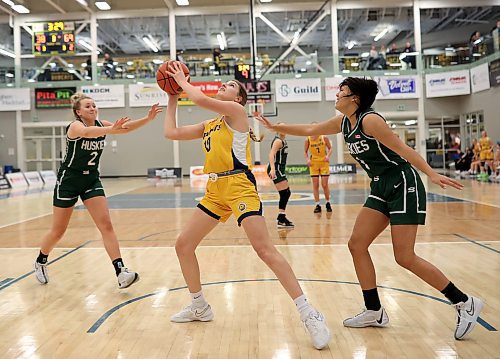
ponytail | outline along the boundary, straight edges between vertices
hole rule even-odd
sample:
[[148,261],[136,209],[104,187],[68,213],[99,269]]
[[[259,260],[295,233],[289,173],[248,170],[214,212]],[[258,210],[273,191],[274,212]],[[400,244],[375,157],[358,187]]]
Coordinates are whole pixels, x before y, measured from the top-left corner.
[[249,131],[249,135],[252,141],[253,140],[255,142],[261,142],[263,140],[264,136],[262,133],[258,138],[255,134],[252,128],[250,126]]

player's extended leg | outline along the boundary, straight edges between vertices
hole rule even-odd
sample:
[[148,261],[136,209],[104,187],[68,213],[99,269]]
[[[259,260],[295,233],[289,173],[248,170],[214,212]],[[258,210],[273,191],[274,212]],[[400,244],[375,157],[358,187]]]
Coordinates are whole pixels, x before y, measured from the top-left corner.
[[101,234],[106,251],[112,262],[118,281],[119,286],[121,289],[126,288],[139,280],[139,275],[135,272],[129,271],[125,266],[122,259],[118,240],[111,221],[107,200],[106,196],[96,196],[84,200],[84,204]]
[[48,284],[49,278],[47,268],[48,256],[59,240],[61,239],[65,232],[69,223],[74,207],[64,208],[54,206],[53,211],[52,226],[50,231],[43,237],[39,255],[34,264],[34,272],[37,279],[41,284]]
[[329,180],[329,175],[322,175],[321,178],[321,185],[324,193],[326,204],[326,208],[327,212],[332,212],[332,210],[330,200]]
[[391,231],[394,255],[397,263],[401,266],[413,273],[446,296],[449,301],[456,307],[458,317],[455,335],[455,339],[462,339],[471,332],[476,323],[483,306],[482,301],[478,298],[468,296],[461,291],[435,266],[415,254],[414,249],[418,225],[391,225]]
[[351,327],[386,326],[389,320],[384,308],[380,305],[380,300],[378,295],[375,269],[368,248],[378,235],[386,228],[389,223],[389,218],[381,212],[367,207],[363,207],[358,215],[348,244],[353,260],[356,272],[362,291],[366,309],[353,317],[347,319],[343,321],[344,326]]
[[315,203],[315,206],[314,213],[320,213],[321,211],[319,195],[319,176],[311,176],[312,185],[313,189],[313,195]]
[[275,184],[275,186],[278,191],[280,199],[279,200],[279,213],[277,219],[277,224],[278,228],[293,228],[294,224],[286,217],[286,207],[288,203],[291,193],[289,186],[288,180],[284,180]]
[[171,321],[181,323],[195,321],[209,321],[213,319],[214,315],[211,307],[204,298],[202,291],[199,264],[195,252],[197,247],[203,238],[215,228],[219,221],[205,213],[200,208],[196,208],[194,212],[178,237],[175,246],[176,253],[181,267],[182,273],[187,285],[192,299],[192,303],[170,318]]
[[273,271],[284,288],[297,306],[301,318],[309,332],[314,346],[318,349],[324,348],[328,343],[331,337],[330,332],[325,322],[323,315],[312,307],[308,302],[302,290],[292,269],[287,261],[279,251],[273,245],[268,232],[264,217],[260,216],[249,216],[243,219],[241,223],[249,239],[252,246],[259,257]]

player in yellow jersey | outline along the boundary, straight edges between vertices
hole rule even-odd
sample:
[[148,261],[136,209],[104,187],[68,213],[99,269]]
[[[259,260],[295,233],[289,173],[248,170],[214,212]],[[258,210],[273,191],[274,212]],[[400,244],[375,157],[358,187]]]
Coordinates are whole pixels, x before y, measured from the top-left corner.
[[313,192],[315,203],[314,213],[320,213],[321,209],[319,195],[319,177],[321,177],[321,186],[322,186],[326,202],[326,208],[327,212],[332,212],[330,201],[330,194],[328,181],[330,173],[329,161],[332,151],[331,141],[326,136],[320,135],[318,136],[309,136],[305,139],[304,148],[304,155],[310,170],[310,175],[312,179],[313,188]]
[[301,318],[309,332],[314,346],[318,349],[325,348],[331,337],[322,314],[312,307],[307,301],[293,271],[286,260],[272,244],[262,212],[262,206],[257,192],[255,179],[250,170],[252,163],[250,151],[250,138],[252,134],[244,106],[247,100],[246,90],[239,82],[232,80],[222,84],[215,98],[210,98],[189,83],[178,62],[175,62],[168,72],[183,89],[195,104],[208,110],[218,113],[214,119],[192,125],[177,127],[176,118],[178,95],[169,95],[163,134],[168,138],[174,140],[202,139],[202,145],[205,156],[204,172],[210,175],[205,195],[177,239],[175,247],[183,275],[191,295],[192,303],[171,318],[172,322],[210,321],[214,316],[212,309],[203,296],[200,277],[200,270],[195,251],[202,239],[216,227],[219,222],[224,222],[233,214],[246,233],[251,244],[258,255],[275,274],[297,306]]
[[[481,134],[481,138],[479,139],[480,155],[480,170],[479,179],[488,179],[489,173],[492,169],[493,165],[494,154],[493,149],[493,143],[489,137],[488,137],[487,133],[484,129]],[[484,166],[487,165],[488,169]]]

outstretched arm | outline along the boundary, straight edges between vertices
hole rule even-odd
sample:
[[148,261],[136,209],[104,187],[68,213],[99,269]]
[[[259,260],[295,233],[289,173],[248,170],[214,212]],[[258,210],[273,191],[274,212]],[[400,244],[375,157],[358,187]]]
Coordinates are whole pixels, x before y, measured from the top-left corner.
[[118,131],[123,131],[123,127],[130,119],[124,117],[113,123],[104,120],[103,123],[104,127],[94,126],[85,126],[82,122],[78,121],[74,121],[70,126],[67,134],[70,139],[81,138],[95,138],[110,134],[114,134],[121,133]]
[[299,136],[316,136],[324,134],[335,134],[341,132],[341,125],[342,117],[341,115],[335,116],[326,121],[321,122],[317,124],[284,124],[286,123],[275,124],[271,123],[268,119],[261,115],[255,117],[264,127],[270,130],[282,133]]
[[177,119],[176,115],[177,103],[179,95],[169,95],[168,104],[165,117],[164,124],[164,136],[169,139],[174,140],[191,140],[201,138],[203,137],[204,126],[203,122],[198,124],[178,127],[177,124]]
[[304,155],[307,165],[309,166],[311,165],[311,161],[308,153],[309,151],[309,138],[306,138],[304,144]]
[[225,115],[229,117],[228,121],[239,119],[247,119],[247,115],[243,106],[237,102],[231,101],[224,101],[206,96],[200,89],[190,84],[186,76],[178,62],[173,62],[172,67],[166,72],[174,78],[177,83],[181,86],[191,100],[197,105],[206,109]]
[[390,129],[382,118],[374,114],[370,114],[365,117],[363,121],[363,130],[367,135],[375,137],[380,142],[408,161],[418,169],[426,174],[430,178],[432,182],[444,188],[448,185],[457,189],[462,189],[463,185],[459,182],[445,176],[441,175],[434,171],[422,157],[414,150],[402,142]]
[[[141,127],[150,122],[155,118],[157,114],[162,112],[162,109],[160,108],[158,102],[149,109],[148,113],[145,117],[135,120],[131,120],[124,124],[121,129],[118,130],[114,133],[119,134],[123,134],[131,132]],[[101,121],[106,125],[112,125],[107,121]]]

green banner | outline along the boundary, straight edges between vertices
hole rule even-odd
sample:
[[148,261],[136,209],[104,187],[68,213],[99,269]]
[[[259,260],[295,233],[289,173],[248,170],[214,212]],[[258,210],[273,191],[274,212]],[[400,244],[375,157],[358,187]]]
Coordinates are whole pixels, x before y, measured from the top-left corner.
[[285,172],[288,175],[298,175],[309,174],[309,168],[308,166],[304,164],[305,165],[286,165]]

